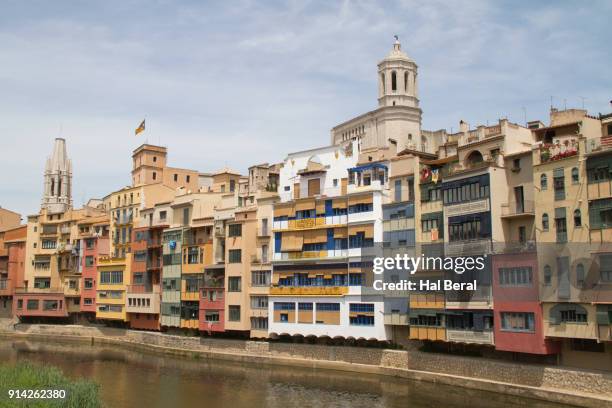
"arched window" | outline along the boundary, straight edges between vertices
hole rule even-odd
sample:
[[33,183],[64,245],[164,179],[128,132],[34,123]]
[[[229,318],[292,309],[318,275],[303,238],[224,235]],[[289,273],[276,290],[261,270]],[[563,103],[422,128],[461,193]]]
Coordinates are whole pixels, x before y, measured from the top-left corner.
[[484,160],[482,154],[477,150],[472,151],[467,157],[465,161],[466,167],[470,168],[483,162]]
[[546,286],[550,286],[552,281],[552,271],[550,266],[549,265],[545,265],[544,268],[544,285]]
[[408,72],[406,72],[408,71],[404,72],[404,78],[405,92],[408,92]]
[[578,288],[582,288],[584,286],[585,274],[584,267],[582,263],[578,263],[576,266],[576,283]]
[[585,308],[577,304],[558,304],[553,307],[550,310],[549,318],[550,324],[573,323],[586,323],[588,314]]
[[397,76],[395,71],[392,71],[391,76],[391,83],[392,91],[396,91],[397,89]]
[[540,178],[540,182],[541,188],[542,191],[547,190],[547,178],[546,174],[542,174]]
[[574,167],[573,169],[572,167],[571,173],[572,183],[574,184],[578,184],[579,182],[579,173],[578,168]]
[[542,216],[542,228],[544,231],[548,231],[549,229],[549,218],[547,213],[544,213]]
[[386,88],[385,77],[384,73],[381,73],[381,80],[383,93],[387,92],[386,91]]
[[410,132],[408,135],[408,140],[412,140],[412,135]]
[[51,188],[50,195],[55,196],[55,181],[52,177],[51,182]]
[[580,209],[576,209],[574,212],[574,226],[577,227],[581,227],[581,213]]

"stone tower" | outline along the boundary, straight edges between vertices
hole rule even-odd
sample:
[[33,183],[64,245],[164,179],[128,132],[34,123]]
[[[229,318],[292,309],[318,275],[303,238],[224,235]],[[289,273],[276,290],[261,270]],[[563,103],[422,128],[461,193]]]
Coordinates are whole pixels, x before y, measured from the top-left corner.
[[378,101],[380,107],[391,106],[406,106],[415,108],[419,108],[417,81],[417,66],[414,61],[405,54],[401,49],[401,45],[397,37],[391,51],[378,65],[379,83]]
[[67,155],[65,138],[56,138],[52,155],[47,159],[44,176],[44,192],[41,206],[50,213],[59,213],[64,212],[72,206],[72,164]]

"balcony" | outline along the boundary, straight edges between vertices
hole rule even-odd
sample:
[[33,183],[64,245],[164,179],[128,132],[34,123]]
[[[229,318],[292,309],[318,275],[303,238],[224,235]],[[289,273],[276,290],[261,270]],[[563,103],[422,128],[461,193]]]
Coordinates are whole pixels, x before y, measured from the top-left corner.
[[71,228],[68,226],[62,226],[60,229],[60,233],[63,235],[70,234],[71,232]]
[[311,251],[291,252],[286,252],[274,253],[273,261],[281,261],[304,260],[322,259],[339,258],[346,258],[349,254],[349,250],[345,249],[335,250]]
[[162,265],[161,259],[147,259],[146,264],[147,271],[148,270],[152,270],[159,269],[163,266]]
[[289,296],[340,296],[348,294],[348,286],[275,286],[271,286],[269,293],[270,295]]
[[444,309],[445,305],[445,297],[443,293],[414,293],[410,295],[410,302],[409,300],[410,309],[417,309],[421,308],[430,309]]
[[563,143],[559,142],[552,144],[544,144],[539,147],[539,164],[535,160],[533,165],[548,163],[579,155],[579,147],[577,139],[566,139]]
[[535,208],[534,201],[530,200],[526,200],[522,202],[512,202],[501,205],[502,214],[502,218],[509,218],[532,217],[535,215]]
[[409,329],[410,329],[409,339],[418,340],[443,341],[447,340],[446,339],[445,330],[443,327],[429,326],[419,326],[411,325]]
[[460,256],[475,255],[482,256],[491,253],[491,247],[492,243],[490,238],[483,238],[481,239],[469,240],[446,243],[445,255],[449,257]]
[[446,332],[447,341],[452,342],[462,343],[477,344],[485,344],[492,345],[494,344],[493,331],[491,330],[477,331],[469,330],[465,330],[447,329]]
[[444,206],[444,217],[450,217],[473,213],[486,212],[490,211],[489,198],[485,199],[477,200],[457,204],[447,205]]
[[15,287],[15,294],[63,294],[64,293],[63,288],[59,287],[51,287],[47,288],[41,287]]
[[348,194],[364,192],[375,191],[381,191],[384,185],[380,180],[376,179],[371,181],[369,185],[364,185],[348,184],[347,191]]
[[307,218],[296,220],[273,221],[273,230],[299,230],[319,228],[335,226],[343,226],[347,224],[347,215],[339,215],[335,216],[331,216],[311,218]]
[[407,326],[409,323],[408,314],[402,313],[385,313],[384,316],[384,324],[387,325],[403,325]]

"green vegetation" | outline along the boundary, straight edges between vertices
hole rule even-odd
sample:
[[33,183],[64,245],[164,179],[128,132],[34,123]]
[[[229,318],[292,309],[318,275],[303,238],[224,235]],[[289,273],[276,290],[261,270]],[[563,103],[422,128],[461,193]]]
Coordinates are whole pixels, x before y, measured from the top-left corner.
[[[97,408],[102,407],[98,392],[99,386],[90,380],[80,380],[74,381],[64,376],[60,369],[53,367],[36,365],[28,362],[21,362],[14,365],[0,364],[0,406],[4,408],[22,407],[49,408],[53,407],[82,408]],[[65,390],[65,399],[29,399],[25,398],[17,399],[15,393],[18,389],[21,393],[25,390],[36,390],[47,393],[45,390]]]

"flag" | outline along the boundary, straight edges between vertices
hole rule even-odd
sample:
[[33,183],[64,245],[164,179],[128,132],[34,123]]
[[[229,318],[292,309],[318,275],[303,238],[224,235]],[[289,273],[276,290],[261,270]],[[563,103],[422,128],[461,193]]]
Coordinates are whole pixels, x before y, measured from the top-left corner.
[[439,170],[437,169],[435,169],[431,171],[431,178],[433,183],[436,184],[437,184],[439,177]]
[[145,121],[144,119],[135,131],[135,135],[137,135],[145,130]]

